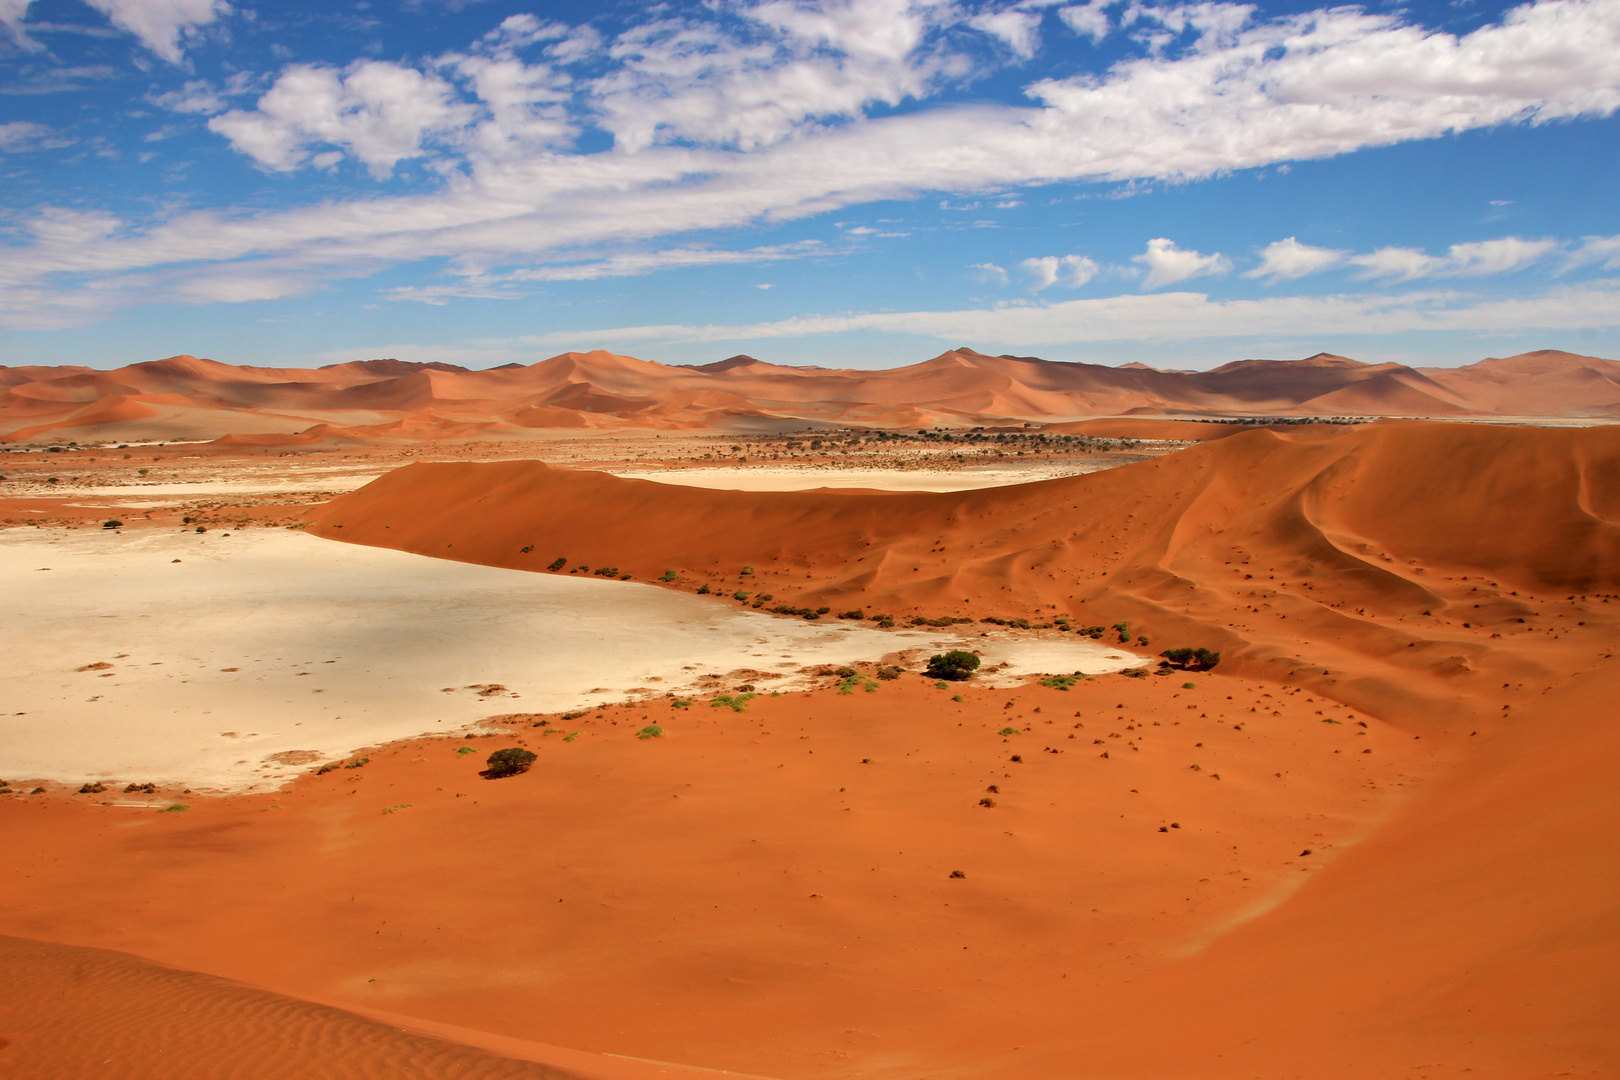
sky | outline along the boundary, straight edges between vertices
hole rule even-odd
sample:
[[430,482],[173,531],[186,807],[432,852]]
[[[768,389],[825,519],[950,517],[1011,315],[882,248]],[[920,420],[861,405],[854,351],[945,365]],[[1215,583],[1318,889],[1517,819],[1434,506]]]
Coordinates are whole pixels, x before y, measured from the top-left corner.
[[666,363],[702,364],[743,352],[776,363],[872,368],[914,363],[956,346],[1050,359],[1202,369],[1245,357],[1291,359],[1324,350],[1366,361],[1449,366],[1546,347],[1620,358],[1620,0],[1546,0],[1515,6],[1484,0],[1345,6],[1087,0],[715,0],[663,3],[472,0],[0,0],[0,365],[81,364],[104,368],[184,353],[240,364],[307,367],[382,356],[485,367],[598,348]]

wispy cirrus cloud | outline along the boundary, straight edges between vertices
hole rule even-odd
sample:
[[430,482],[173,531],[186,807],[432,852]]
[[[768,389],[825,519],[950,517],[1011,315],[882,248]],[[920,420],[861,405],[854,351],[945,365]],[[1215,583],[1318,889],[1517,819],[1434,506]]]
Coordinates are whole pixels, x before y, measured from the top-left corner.
[[1547,258],[1560,247],[1558,241],[1550,239],[1526,240],[1515,236],[1498,239],[1452,245],[1445,256],[1432,256],[1413,248],[1386,247],[1367,254],[1351,256],[1347,263],[1361,268],[1360,276],[1364,278],[1384,278],[1402,282],[1431,277],[1482,276],[1512,272]]
[[799,338],[863,331],[917,335],[948,341],[970,340],[992,347],[1086,343],[1153,342],[1381,334],[1421,331],[1511,332],[1542,329],[1594,329],[1620,326],[1620,282],[1608,280],[1546,291],[1533,296],[1506,299],[1453,292],[1346,294],[1321,297],[1270,297],[1258,300],[1218,300],[1194,291],[1136,294],[1044,304],[967,309],[805,316],[761,323],[717,325],[669,324],[555,332],[512,339],[513,343],[545,348],[596,344],[624,348],[640,342],[676,343]]

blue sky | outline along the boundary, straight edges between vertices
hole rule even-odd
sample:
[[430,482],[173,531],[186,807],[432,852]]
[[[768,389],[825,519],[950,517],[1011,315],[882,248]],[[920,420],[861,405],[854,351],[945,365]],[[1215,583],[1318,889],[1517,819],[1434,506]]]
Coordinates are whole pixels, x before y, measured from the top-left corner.
[[1291,358],[1326,349],[1366,360],[1448,365],[1542,347],[1620,357],[1620,0],[1546,0],[1516,7],[1479,0],[1401,6],[955,0],[716,0],[693,4],[199,0],[0,0],[1,364],[77,363],[108,367],[185,352],[230,362],[293,366],[383,356],[487,366],[597,347],[670,363],[703,363],[740,352],[783,363],[878,367],[917,361],[956,345],[1056,359],[1201,368],[1244,357]]

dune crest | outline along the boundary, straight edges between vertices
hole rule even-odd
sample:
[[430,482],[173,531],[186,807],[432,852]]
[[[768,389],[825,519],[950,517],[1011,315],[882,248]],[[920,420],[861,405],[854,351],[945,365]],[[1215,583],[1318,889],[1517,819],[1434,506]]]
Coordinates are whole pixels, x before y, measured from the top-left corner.
[[1446,712],[1455,674],[1513,653],[1461,625],[1478,609],[1519,637],[1538,620],[1530,596],[1620,587],[1620,428],[1540,429],[1411,422],[1322,432],[1251,431],[1120,469],[1024,485],[948,493],[750,492],[690,489],[527,463],[413,463],[327,505],[316,515],[318,535],[493,565],[537,570],[558,557],[593,566],[610,564],[647,581],[672,568],[720,588],[748,564],[761,566],[754,585],[786,603],[981,618],[1072,616],[1084,625],[1127,621],[1161,644],[1222,650],[1231,668],[1285,677],[1307,665],[1370,709],[1387,695],[1424,697]]
[[891,427],[1067,421],[1096,416],[1405,416],[1530,415],[1577,418],[1620,418],[1620,362],[1553,351],[1489,360],[1459,369],[1418,369],[1395,363],[1371,364],[1323,353],[1298,361],[1240,360],[1206,371],[1159,370],[1139,363],[1114,366],[984,354],[962,346],[920,363],[880,370],[782,366],[741,355],[701,366],[670,366],[600,350],[564,353],[534,364],[473,370],[446,363],[377,359],[304,370],[239,366],[183,355],[102,372],[77,366],[0,368],[0,441],[47,438],[204,439],[281,435],[293,446],[319,428],[320,441],[407,441],[476,437],[522,437],[536,429],[744,430],[807,423]]

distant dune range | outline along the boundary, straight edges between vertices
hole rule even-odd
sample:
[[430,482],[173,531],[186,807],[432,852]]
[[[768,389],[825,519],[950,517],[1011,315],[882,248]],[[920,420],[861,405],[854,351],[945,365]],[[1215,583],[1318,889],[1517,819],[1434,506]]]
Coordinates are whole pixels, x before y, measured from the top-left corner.
[[1459,368],[1414,368],[1394,363],[1368,364],[1324,353],[1299,361],[1241,360],[1204,372],[1159,370],[1136,363],[1115,367],[978,353],[961,347],[919,364],[880,370],[780,366],[741,356],[698,367],[669,366],[605,352],[566,353],[541,362],[474,371],[448,364],[371,360],[306,370],[234,366],[184,355],[105,371],[76,366],[0,368],[0,442],[51,439],[219,439],[247,446],[513,437],[550,429],[769,430],[808,424],[894,428],[1079,420],[1087,417],[1353,416],[1620,418],[1620,362],[1553,351],[1534,352]]

